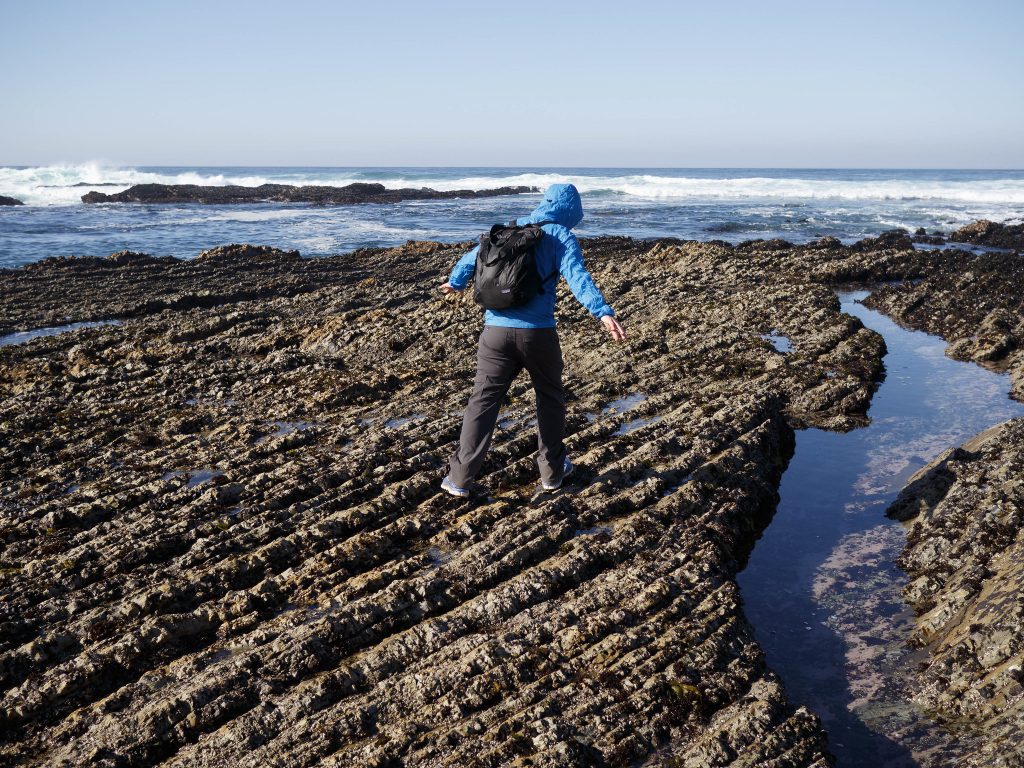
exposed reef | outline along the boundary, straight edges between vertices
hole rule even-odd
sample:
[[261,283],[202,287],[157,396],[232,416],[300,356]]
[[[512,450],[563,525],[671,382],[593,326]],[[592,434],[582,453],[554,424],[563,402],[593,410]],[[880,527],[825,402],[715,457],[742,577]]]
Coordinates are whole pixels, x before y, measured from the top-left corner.
[[900,564],[912,577],[905,594],[919,615],[914,641],[927,649],[928,657],[917,672],[916,700],[948,726],[981,734],[980,747],[960,764],[980,768],[998,768],[1024,765],[1024,746],[1020,739],[1024,722],[1024,540],[1024,420],[1016,419],[992,429],[947,452],[914,476],[888,514],[913,523]]
[[23,765],[196,765],[523,766],[831,766],[820,721],[786,697],[743,616],[734,578],[775,509],[779,479],[793,450],[793,427],[848,429],[861,424],[882,368],[883,340],[839,309],[833,285],[922,279],[966,254],[915,252],[906,233],[892,233],[847,247],[830,238],[799,248],[783,241],[645,243],[611,236],[584,242],[588,265],[627,326],[629,342],[614,346],[561,285],[559,321],[569,399],[569,448],[580,477],[561,494],[535,497],[533,398],[525,377],[515,382],[480,479],[487,494],[465,503],[438,492],[472,380],[480,312],[467,295],[444,299],[435,288],[466,246],[419,243],[316,259],[261,246],[226,246],[186,261],[125,252],[101,259],[51,259],[0,275],[0,331],[118,318],[124,324],[86,328],[0,349],[0,758]]
[[17,206],[24,205],[23,201],[12,197],[0,195],[0,206]]
[[87,193],[81,197],[83,203],[184,203],[229,204],[271,202],[295,202],[331,205],[373,203],[392,203],[407,200],[421,200],[488,197],[538,192],[539,188],[526,186],[504,187],[482,190],[440,191],[428,188],[388,189],[378,183],[354,183],[340,187],[326,186],[298,186],[278,184],[267,184],[251,187],[233,185],[219,186],[150,184],[135,185],[122,192],[109,194],[93,191]]
[[1013,225],[993,222],[986,220],[981,220],[965,226],[949,235],[949,241],[969,243],[991,247],[1024,250],[1024,223]]

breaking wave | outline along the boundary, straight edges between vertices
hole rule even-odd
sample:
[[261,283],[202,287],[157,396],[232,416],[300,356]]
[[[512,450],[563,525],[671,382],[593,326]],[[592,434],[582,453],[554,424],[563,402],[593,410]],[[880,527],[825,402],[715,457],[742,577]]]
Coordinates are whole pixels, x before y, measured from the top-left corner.
[[92,187],[110,193],[143,183],[256,186],[266,183],[342,185],[373,180],[388,187],[430,187],[441,190],[476,189],[518,185],[543,187],[570,179],[588,197],[618,196],[659,201],[784,200],[894,201],[931,201],[960,204],[1024,204],[1024,176],[1018,172],[987,172],[983,178],[956,178],[956,171],[941,179],[941,174],[897,171],[871,174],[839,170],[832,172],[772,171],[770,175],[749,175],[728,171],[663,171],[644,173],[580,169],[559,172],[459,169],[240,168],[151,168],[113,167],[95,163],[30,167],[0,167],[0,194],[18,198],[30,205],[78,205],[81,196]]

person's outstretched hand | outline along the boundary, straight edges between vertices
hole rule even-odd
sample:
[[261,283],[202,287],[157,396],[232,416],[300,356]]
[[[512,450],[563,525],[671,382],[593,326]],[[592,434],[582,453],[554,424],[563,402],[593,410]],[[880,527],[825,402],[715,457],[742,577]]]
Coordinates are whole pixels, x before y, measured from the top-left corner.
[[454,288],[450,283],[446,282],[441,284],[440,288],[444,294],[459,293],[462,289]]
[[625,340],[625,333],[620,323],[612,315],[606,315],[601,318],[601,321],[604,326],[611,335],[614,341],[621,341]]

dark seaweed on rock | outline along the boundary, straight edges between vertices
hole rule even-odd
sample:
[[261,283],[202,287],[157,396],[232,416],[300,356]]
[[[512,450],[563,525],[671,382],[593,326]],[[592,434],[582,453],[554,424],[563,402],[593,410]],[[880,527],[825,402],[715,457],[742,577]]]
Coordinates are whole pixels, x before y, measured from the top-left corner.
[[981,220],[965,226],[949,235],[950,241],[970,243],[992,247],[1014,249],[1019,251],[1024,250],[1024,223],[1013,225],[993,222],[986,220]]
[[265,184],[254,187],[232,185],[218,186],[152,184],[135,185],[122,192],[110,194],[92,191],[82,196],[83,203],[133,202],[138,203],[185,203],[230,204],[269,202],[295,202],[331,205],[374,203],[392,203],[407,200],[460,199],[521,194],[539,192],[539,188],[526,186],[504,187],[482,190],[439,191],[428,188],[388,189],[378,183],[354,183],[340,187],[324,186],[298,186],[279,184]]
[[[118,316],[126,322],[0,348],[0,757],[23,765],[526,765],[826,766],[833,763],[818,719],[787,700],[744,619],[734,578],[775,509],[779,479],[793,450],[793,425],[845,429],[861,424],[882,368],[883,340],[840,310],[832,283],[925,276],[934,262],[892,240],[857,249],[826,242],[806,247],[759,241],[743,245],[599,238],[583,243],[594,275],[628,324],[630,341],[614,346],[566,293],[559,304],[569,406],[569,448],[581,475],[572,492],[530,501],[536,483],[529,383],[516,381],[481,478],[491,494],[467,504],[437,492],[472,377],[480,313],[468,296],[444,300],[434,288],[466,245],[418,243],[318,259],[260,246],[218,247],[191,261],[123,253],[104,259],[58,259],[0,273],[0,323],[6,330]],[[784,355],[761,336],[774,329],[794,342]],[[630,411],[607,409],[614,400],[632,395]]]

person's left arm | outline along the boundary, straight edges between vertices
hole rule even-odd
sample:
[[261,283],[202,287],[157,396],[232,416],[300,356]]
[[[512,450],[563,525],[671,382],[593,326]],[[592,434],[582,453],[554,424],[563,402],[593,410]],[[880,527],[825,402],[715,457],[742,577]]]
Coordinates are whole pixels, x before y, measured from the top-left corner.
[[564,247],[559,267],[561,275],[565,277],[571,291],[576,298],[595,318],[599,319],[614,341],[623,341],[627,337],[624,330],[616,317],[614,309],[607,303],[584,264],[582,252],[577,239],[569,230],[560,227],[557,236]]
[[567,229],[559,226],[557,236],[563,246],[559,270],[576,299],[597,319],[607,316],[615,317],[615,311],[606,301],[584,264],[582,252],[577,238]]

